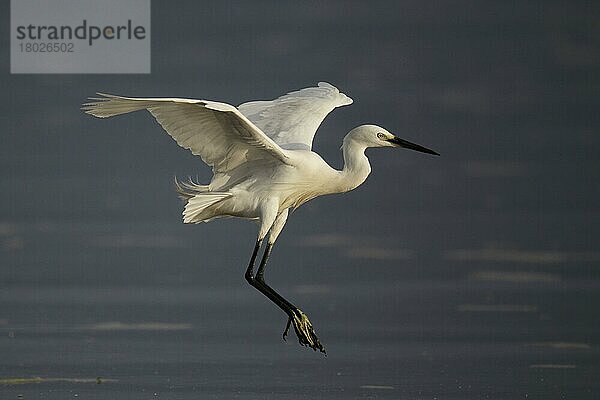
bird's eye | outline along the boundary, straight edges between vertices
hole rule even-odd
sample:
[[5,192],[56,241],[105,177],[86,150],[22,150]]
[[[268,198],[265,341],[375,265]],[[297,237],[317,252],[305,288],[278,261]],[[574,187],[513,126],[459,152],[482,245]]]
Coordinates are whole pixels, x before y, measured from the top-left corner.
[[382,140],[386,138],[385,134],[381,132],[379,132],[378,134],[377,132],[377,137]]

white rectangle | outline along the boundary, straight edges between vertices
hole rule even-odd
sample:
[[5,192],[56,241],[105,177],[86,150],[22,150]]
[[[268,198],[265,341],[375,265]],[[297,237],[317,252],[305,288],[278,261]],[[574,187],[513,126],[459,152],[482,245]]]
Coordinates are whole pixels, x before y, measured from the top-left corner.
[[151,73],[150,0],[11,0],[11,73],[55,73],[59,74],[86,73]]

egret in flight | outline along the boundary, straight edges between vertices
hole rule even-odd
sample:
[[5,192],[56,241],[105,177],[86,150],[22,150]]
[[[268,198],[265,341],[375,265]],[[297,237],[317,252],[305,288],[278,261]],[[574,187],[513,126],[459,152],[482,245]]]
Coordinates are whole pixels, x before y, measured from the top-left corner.
[[[405,148],[435,155],[440,155],[432,150],[397,137],[381,127],[374,125],[362,125],[353,129],[344,137],[342,147],[344,166],[342,170],[334,169],[311,149],[314,135],[325,117],[335,108],[350,104],[354,101],[329,83],[320,82],[317,87],[311,87],[292,92],[270,101],[250,101],[237,107],[217,101],[176,98],[134,98],[98,93],[99,98],[93,98],[81,108],[87,113],[100,118],[104,118],[147,109],[167,133],[182,147],[191,151],[213,169],[212,181],[205,185],[194,182],[176,182],[176,189],[186,203],[183,213],[183,223],[207,222],[217,218],[234,217],[256,220],[259,226],[257,238],[245,275],[246,280],[287,314],[288,320],[283,335],[284,340],[292,325],[301,345],[325,352],[307,315],[269,286],[265,280],[265,268],[275,242],[284,227],[290,211],[319,196],[350,191],[362,184],[372,171],[365,150],[371,147]],[[267,238],[263,256],[255,273],[255,261],[265,238]]]

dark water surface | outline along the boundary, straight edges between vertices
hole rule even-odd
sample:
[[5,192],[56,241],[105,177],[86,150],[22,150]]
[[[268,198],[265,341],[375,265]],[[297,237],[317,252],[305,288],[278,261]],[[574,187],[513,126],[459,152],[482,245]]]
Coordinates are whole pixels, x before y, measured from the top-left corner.
[[[149,75],[8,75],[8,35],[2,37],[0,183],[0,399],[54,399],[355,399],[596,399],[600,390],[600,302],[600,189],[599,132],[600,38],[598,7],[588,2],[449,2],[435,5],[415,2],[240,3],[152,1],[153,74]],[[232,220],[187,227],[180,222],[181,205],[171,187],[174,174],[208,180],[211,172],[164,134],[153,120],[143,113],[107,120],[92,119],[78,111],[80,102],[97,91],[129,95],[200,97],[235,103],[274,96],[322,80],[331,81],[356,101],[330,115],[317,135],[314,148],[335,166],[341,166],[339,146],[344,133],[359,123],[379,123],[404,138],[441,152],[440,158],[404,151],[370,150],[373,173],[362,187],[345,195],[317,199],[293,213],[275,249],[266,275],[271,284],[308,314],[327,349],[327,357],[299,346],[292,335],[283,343],[284,315],[242,279],[257,229],[252,223]],[[8,15],[8,1],[0,5],[1,15]]]

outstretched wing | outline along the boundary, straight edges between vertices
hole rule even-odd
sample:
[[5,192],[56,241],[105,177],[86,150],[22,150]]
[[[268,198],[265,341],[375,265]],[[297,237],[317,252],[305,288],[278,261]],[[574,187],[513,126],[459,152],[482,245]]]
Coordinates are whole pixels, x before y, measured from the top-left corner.
[[93,101],[83,105],[82,110],[96,117],[104,118],[144,109],[148,110],[165,130],[182,147],[190,150],[195,155],[200,156],[205,163],[212,167],[215,173],[229,171],[247,161],[252,160],[270,158],[287,163],[288,157],[283,149],[243,115],[238,109],[228,104],[203,100],[168,98],[131,98],[98,93],[102,97],[89,99]]
[[353,100],[344,94],[331,84],[324,82],[319,82],[317,87],[311,87],[292,92],[271,101],[254,101],[241,104],[238,108],[245,116],[284,149],[303,149],[310,150],[315,133],[326,116],[337,107],[351,104]]

